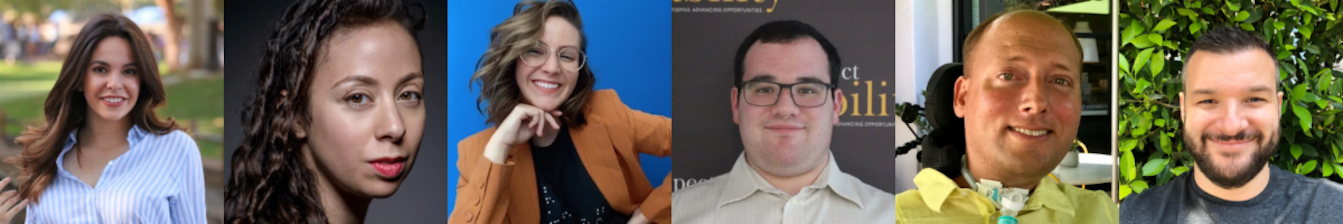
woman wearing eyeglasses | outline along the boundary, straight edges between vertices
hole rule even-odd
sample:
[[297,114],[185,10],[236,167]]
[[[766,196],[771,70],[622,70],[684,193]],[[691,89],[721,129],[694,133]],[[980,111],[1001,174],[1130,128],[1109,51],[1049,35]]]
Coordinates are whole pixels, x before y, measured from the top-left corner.
[[595,78],[584,52],[587,42],[576,6],[567,1],[555,0],[546,2],[526,1],[515,6],[514,15],[492,29],[490,46],[478,63],[472,82],[482,88],[477,104],[485,103],[486,122],[495,125],[460,141],[458,167],[461,171],[454,210],[449,223],[627,223],[670,222],[670,180],[654,190],[639,165],[638,153],[671,156],[671,122],[669,118],[633,110],[621,102],[615,92],[610,90],[593,91]]

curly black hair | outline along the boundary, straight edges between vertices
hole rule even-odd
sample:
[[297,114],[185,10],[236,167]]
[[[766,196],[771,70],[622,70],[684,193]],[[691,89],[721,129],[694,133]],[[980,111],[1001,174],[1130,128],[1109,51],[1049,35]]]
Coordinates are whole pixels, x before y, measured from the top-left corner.
[[401,26],[414,37],[424,25],[423,7],[418,4],[409,4],[400,0],[300,0],[288,7],[283,15],[274,21],[257,74],[257,89],[252,96],[242,116],[245,125],[242,145],[232,154],[232,169],[225,193],[226,222],[231,223],[328,223],[316,190],[314,174],[304,165],[305,158],[300,149],[306,143],[295,135],[295,131],[310,123],[310,112],[308,106],[308,94],[314,70],[326,41],[334,36],[351,29],[383,22],[393,22]]

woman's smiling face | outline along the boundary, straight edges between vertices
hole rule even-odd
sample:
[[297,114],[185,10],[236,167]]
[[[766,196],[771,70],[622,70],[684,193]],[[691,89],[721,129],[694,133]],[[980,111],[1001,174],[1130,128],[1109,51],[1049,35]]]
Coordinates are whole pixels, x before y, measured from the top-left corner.
[[125,118],[132,110],[138,101],[141,70],[137,67],[128,41],[124,38],[112,36],[98,41],[85,72],[82,91],[89,110],[89,119],[98,119],[106,121],[119,121]]

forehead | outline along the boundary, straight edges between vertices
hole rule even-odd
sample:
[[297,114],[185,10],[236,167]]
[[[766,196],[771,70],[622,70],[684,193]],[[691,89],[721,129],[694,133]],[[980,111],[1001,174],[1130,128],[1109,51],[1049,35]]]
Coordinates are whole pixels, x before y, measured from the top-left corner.
[[560,16],[550,16],[545,20],[543,29],[544,31],[541,37],[540,41],[554,48],[567,47],[579,47],[580,38],[580,33],[575,26],[566,19]]
[[991,61],[1004,60],[1009,60],[1052,64],[1048,66],[1057,66],[1067,68],[1072,71],[1080,71],[1081,55],[1070,32],[1055,19],[1045,14],[1039,13],[1022,12],[1005,15],[989,24],[982,24],[989,26],[976,44],[974,51],[966,56],[980,60],[987,59]]
[[[93,52],[91,59],[110,63],[117,62],[132,62],[135,60],[131,56],[131,51],[129,42],[125,38],[114,36],[110,36],[97,41],[97,45]],[[119,65],[121,63],[113,63]]]
[[759,76],[771,76],[776,82],[790,83],[802,78],[813,78],[828,82],[833,81],[829,79],[829,62],[824,50],[816,40],[806,37],[785,42],[765,43],[758,41],[751,46],[746,55],[743,62],[743,81],[751,80]]
[[[421,60],[415,40],[404,27],[390,22],[379,22],[381,23],[356,28],[332,37],[323,50],[322,60],[317,63],[315,73],[337,73],[343,76],[355,74],[372,75],[399,75],[419,72],[421,68]],[[339,78],[324,79],[322,75],[317,75],[313,82],[328,82]]]
[[1277,82],[1278,72],[1275,66],[1276,60],[1261,50],[1244,49],[1226,53],[1218,53],[1203,51],[1197,51],[1189,57],[1188,61],[1185,65],[1185,80],[1186,90],[1194,90],[1206,88],[1224,89],[1253,86],[1275,86]]

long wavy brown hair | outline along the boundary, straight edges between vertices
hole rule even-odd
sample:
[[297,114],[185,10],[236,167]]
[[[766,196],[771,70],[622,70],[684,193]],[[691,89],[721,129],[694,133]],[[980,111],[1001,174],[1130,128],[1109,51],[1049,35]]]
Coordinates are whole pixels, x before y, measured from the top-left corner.
[[90,19],[75,39],[68,55],[65,59],[56,82],[46,99],[43,109],[45,117],[45,124],[39,127],[28,126],[15,141],[24,147],[21,154],[6,158],[5,162],[17,165],[21,168],[18,179],[23,180],[19,187],[19,196],[36,203],[46,187],[52,183],[57,173],[57,159],[68,139],[68,135],[77,128],[85,125],[88,105],[83,94],[77,91],[82,88],[93,54],[99,42],[108,37],[119,37],[128,41],[134,63],[138,70],[139,86],[138,100],[128,117],[132,123],[155,134],[162,135],[180,129],[173,118],[161,119],[155,109],[165,105],[165,91],[160,79],[158,68],[151,46],[137,25],[127,18],[117,14],[101,14]]
[[225,193],[226,223],[326,223],[327,219],[316,191],[314,175],[304,164],[304,157],[300,149],[306,142],[296,136],[295,131],[310,125],[309,87],[313,77],[312,72],[322,56],[326,41],[332,37],[353,29],[382,22],[392,22],[404,27],[413,38],[424,25],[423,6],[408,4],[400,0],[302,0],[291,5],[280,18],[274,21],[257,74],[257,89],[253,94],[241,118],[245,122],[242,144],[232,155],[232,169]]
[[[524,1],[515,6],[513,16],[491,29],[489,47],[477,64],[477,68],[469,85],[480,85],[481,93],[476,101],[478,111],[482,103],[489,102],[483,112],[487,115],[486,123],[500,124],[518,103],[523,101],[516,78],[516,65],[520,55],[542,37],[545,19],[555,16],[563,18],[569,22],[580,32],[580,50],[587,52],[587,39],[582,30],[581,16],[573,3],[566,0],[553,0],[549,1]],[[578,71],[579,76],[574,91],[559,108],[562,112],[561,120],[570,124],[579,125],[585,124],[585,119],[581,111],[585,103],[589,99],[596,81],[589,62]]]

